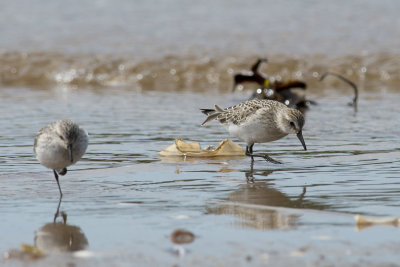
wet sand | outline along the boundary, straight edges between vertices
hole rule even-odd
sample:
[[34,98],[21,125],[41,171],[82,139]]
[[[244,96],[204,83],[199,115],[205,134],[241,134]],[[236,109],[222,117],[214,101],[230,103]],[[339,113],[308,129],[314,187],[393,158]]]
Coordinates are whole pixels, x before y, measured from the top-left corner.
[[[0,12],[6,26],[1,28],[0,53],[0,180],[2,187],[0,195],[0,238],[1,266],[350,266],[399,266],[398,224],[389,223],[363,227],[356,224],[356,214],[375,219],[399,217],[399,141],[400,63],[398,39],[398,1],[363,1],[303,2],[249,1],[241,4],[226,0],[191,3],[179,0],[166,3],[147,1],[72,1],[67,4],[46,0],[22,0],[5,4]],[[205,116],[198,110],[216,105],[227,107],[249,98],[258,85],[248,84],[232,93],[233,75],[247,71],[261,56],[269,59],[260,69],[273,80],[283,82],[297,80],[307,83],[307,98],[316,102],[305,112],[306,122],[303,134],[308,150],[304,152],[295,135],[271,143],[256,145],[255,152],[264,152],[284,163],[278,166],[257,159],[252,169],[247,157],[203,159],[162,158],[157,153],[174,142],[175,138],[200,142],[202,146],[217,145],[229,135],[217,122],[200,128]],[[87,154],[60,179],[64,195],[61,203],[52,172],[39,164],[33,154],[33,139],[39,129],[53,121],[66,118],[74,120],[89,132],[90,140]],[[331,76],[320,83],[319,79],[327,70],[340,73],[357,84],[360,90],[357,110],[347,104],[353,100],[352,88]],[[185,229],[194,234],[194,242],[182,245],[174,244],[169,236],[177,229]],[[21,243],[39,259],[31,259],[32,253],[21,254]],[[36,252],[32,245],[42,248]]]

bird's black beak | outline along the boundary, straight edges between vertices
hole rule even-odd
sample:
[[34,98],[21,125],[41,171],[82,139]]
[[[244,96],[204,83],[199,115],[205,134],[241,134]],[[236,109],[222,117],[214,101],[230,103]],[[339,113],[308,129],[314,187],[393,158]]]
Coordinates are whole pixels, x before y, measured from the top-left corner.
[[73,162],[73,157],[72,148],[72,144],[69,144],[68,147],[69,157],[72,164]]
[[307,150],[306,146],[302,133],[302,131],[299,131],[297,134],[297,136],[301,143],[305,151],[306,150]]

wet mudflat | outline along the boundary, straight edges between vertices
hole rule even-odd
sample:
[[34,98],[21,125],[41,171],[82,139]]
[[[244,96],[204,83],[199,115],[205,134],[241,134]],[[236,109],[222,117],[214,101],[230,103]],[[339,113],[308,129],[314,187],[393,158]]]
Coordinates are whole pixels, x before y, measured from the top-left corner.
[[[209,0],[196,3],[185,1],[81,1],[22,0],[6,2],[0,10],[5,26],[1,28],[0,53],[0,230],[0,265],[9,266],[235,266],[247,265],[292,266],[397,266],[400,261],[398,221],[369,226],[356,224],[355,215],[376,219],[400,217],[399,148],[400,129],[399,110],[400,61],[398,39],[398,18],[399,2],[362,0],[322,2],[308,1],[287,2],[249,0],[245,3]],[[303,134],[308,150],[304,151],[295,135],[271,143],[254,145],[255,152],[265,152],[284,164],[276,165],[257,159],[252,167],[247,157],[194,158],[160,157],[157,153],[173,143],[176,138],[216,146],[229,135],[216,121],[200,127],[205,118],[199,108],[227,107],[247,99],[258,84],[243,84],[243,91],[231,92],[235,74],[248,72],[258,58],[268,58],[259,68],[275,84],[296,81],[307,84],[307,98],[316,101],[305,113],[306,122]],[[90,140],[87,154],[60,179],[64,195],[61,204],[52,172],[39,164],[33,155],[33,140],[37,131],[50,122],[70,118],[88,131]],[[353,98],[351,87],[329,76],[322,83],[318,79],[327,71],[341,74],[356,83],[360,90],[357,112],[347,105]],[[176,229],[184,229],[194,234],[194,240],[186,244],[174,244],[172,240],[192,240],[192,235],[170,239]],[[59,205],[59,216],[53,221]]]
[[[1,204],[1,252],[7,252],[24,244],[50,243],[52,248],[57,247],[54,237],[59,234],[58,230],[46,232],[45,224],[52,224],[58,204],[58,190],[51,171],[39,165],[33,155],[32,146],[34,134],[43,125],[57,118],[68,117],[78,122],[89,131],[90,142],[87,154],[60,180],[64,194],[59,210],[65,214],[66,224],[76,230],[74,241],[68,240],[70,246],[85,247],[77,252],[47,252],[45,257],[38,259],[12,259],[1,262],[7,266],[20,266],[26,263],[39,266],[67,265],[73,263],[78,265],[127,266],[134,262],[140,265],[226,265],[268,264],[282,266],[305,263],[315,266],[337,264],[346,266],[359,265],[368,266],[398,264],[399,229],[391,224],[363,228],[357,227],[354,217],[357,213],[367,217],[399,217],[398,146],[400,122],[394,118],[398,111],[397,104],[400,98],[397,93],[365,92],[360,101],[357,113],[347,105],[350,96],[344,94],[310,95],[320,103],[306,111],[306,124],[303,134],[309,150],[305,152],[294,135],[275,142],[255,146],[258,151],[266,151],[284,164],[276,165],[257,159],[251,172],[250,160],[245,157],[231,157],[213,159],[163,158],[156,153],[171,144],[176,137],[189,141],[199,141],[202,145],[217,144],[228,136],[223,128],[216,123],[200,128],[204,116],[198,109],[216,102],[224,107],[239,101],[244,95],[158,92],[139,93],[125,90],[115,91],[40,90],[23,88],[9,88],[2,91],[1,111],[7,117],[2,120],[3,133],[1,179],[2,185]],[[177,228],[187,229],[195,235],[193,243],[181,245],[173,244],[169,235]],[[56,221],[63,224],[61,216]],[[375,105],[383,108],[372,109]],[[21,113],[24,109],[32,112]],[[18,96],[23,92],[24,98]]]

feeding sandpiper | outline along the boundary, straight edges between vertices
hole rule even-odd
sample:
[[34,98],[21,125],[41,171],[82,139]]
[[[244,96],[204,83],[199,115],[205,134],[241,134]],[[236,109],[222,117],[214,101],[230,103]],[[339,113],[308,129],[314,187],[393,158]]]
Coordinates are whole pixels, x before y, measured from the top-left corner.
[[296,134],[304,149],[307,150],[302,134],[302,131],[305,120],[303,114],[298,110],[290,108],[280,102],[272,100],[268,100],[252,99],[254,100],[245,101],[239,104],[223,109],[216,105],[214,109],[200,109],[209,117],[201,124],[203,125],[210,121],[217,119],[228,131],[231,135],[247,143],[246,150],[246,155],[252,157],[261,157],[273,163],[281,163],[264,154],[260,155],[253,154],[253,145],[256,143],[261,143],[274,141],[280,139],[289,134]]
[[41,129],[37,134],[34,141],[34,153],[41,164],[48,168],[52,169],[60,192],[60,198],[62,195],[61,187],[60,187],[58,174],[63,175],[67,173],[67,167],[77,162],[82,157],[86,150],[88,145],[88,133],[71,120],[61,120],[52,123]]

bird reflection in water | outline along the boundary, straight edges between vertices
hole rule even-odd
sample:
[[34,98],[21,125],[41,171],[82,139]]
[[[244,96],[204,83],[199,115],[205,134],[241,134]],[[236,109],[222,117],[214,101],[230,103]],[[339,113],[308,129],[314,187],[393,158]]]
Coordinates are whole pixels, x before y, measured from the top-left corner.
[[[265,230],[270,229],[290,229],[296,226],[298,222],[298,218],[301,216],[301,212],[295,212],[292,210],[283,209],[280,207],[295,208],[302,208],[303,202],[306,193],[306,189],[304,186],[302,193],[294,200],[285,194],[277,190],[272,188],[270,184],[264,181],[254,181],[254,174],[253,163],[252,161],[250,171],[245,173],[247,184],[240,185],[237,190],[229,194],[226,200],[221,204],[219,202],[217,207],[207,207],[207,211],[214,214],[232,214],[242,219],[236,223],[242,227],[247,227]],[[270,174],[274,171],[270,170],[263,173],[263,177]]]
[[[275,189],[272,189],[268,183],[263,181],[255,182],[254,175],[254,161],[251,161],[249,171],[244,173],[247,180],[247,185],[241,185],[241,193],[237,193],[240,191],[236,191],[230,195],[234,195],[234,200],[250,204],[262,205],[267,206],[273,206],[295,208],[303,208],[303,203],[304,197],[306,193],[306,187],[303,187],[303,191],[296,200],[292,200],[291,198],[286,195]],[[273,173],[273,170],[267,170],[262,173],[261,176],[265,177]]]
[[[36,229],[34,242],[35,246],[47,253],[50,252],[69,252],[76,251],[85,249],[88,245],[88,241],[86,237],[82,231],[80,227],[72,225],[67,224],[67,214],[63,211],[60,212],[61,198],[60,196],[57,208],[57,210],[54,216],[53,222],[48,223],[37,230]],[[62,219],[59,222],[58,219]]]

